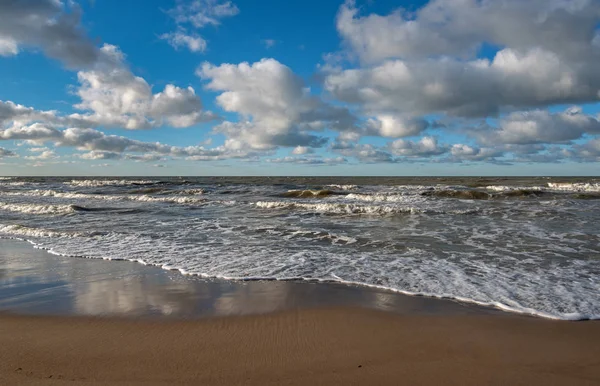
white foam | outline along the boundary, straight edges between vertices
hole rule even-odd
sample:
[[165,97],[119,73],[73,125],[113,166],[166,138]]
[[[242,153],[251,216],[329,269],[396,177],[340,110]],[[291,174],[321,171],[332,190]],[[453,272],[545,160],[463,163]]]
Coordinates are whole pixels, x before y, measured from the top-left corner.
[[71,180],[68,184],[73,186],[84,187],[92,187],[115,186],[143,185],[149,185],[157,183],[157,181],[147,180]]
[[29,191],[13,192],[0,192],[0,195],[9,196],[22,196],[45,197],[52,197],[68,199],[102,200],[107,201],[129,201],[152,202],[158,202],[182,204],[196,204],[205,202],[205,199],[185,196],[162,196],[140,195],[106,195],[90,194],[66,192],[59,192],[52,190],[27,190]]
[[0,202],[0,210],[30,214],[51,214],[55,215],[60,214],[67,214],[75,212],[74,208],[70,205],[55,205],[33,204],[24,204],[10,203]]
[[558,191],[577,192],[600,192],[600,183],[548,183],[548,188],[552,190]]
[[405,203],[410,202],[414,202],[417,197],[413,195],[411,196],[403,194],[359,194],[353,193],[348,195],[344,197],[349,200],[353,200],[369,202],[403,202]]
[[493,185],[491,186],[486,186],[485,189],[493,191],[502,192],[512,191],[519,190],[542,191],[545,190],[544,187],[540,186],[509,186],[497,185]]
[[0,224],[0,234],[6,234],[26,237],[43,238],[73,237],[78,237],[89,236],[89,233],[81,232],[66,232],[44,229],[29,227],[16,224],[8,225]]
[[299,209],[318,213],[333,214],[361,214],[384,215],[407,213],[410,214],[419,213],[423,213],[422,209],[411,207],[387,206],[380,206],[338,203],[307,203],[295,202],[273,201],[260,201],[255,203],[256,207],[267,209]]
[[344,185],[332,184],[328,184],[330,185],[326,185],[326,187],[329,187],[342,190],[345,191],[350,190],[354,190],[358,189],[358,186],[356,185]]

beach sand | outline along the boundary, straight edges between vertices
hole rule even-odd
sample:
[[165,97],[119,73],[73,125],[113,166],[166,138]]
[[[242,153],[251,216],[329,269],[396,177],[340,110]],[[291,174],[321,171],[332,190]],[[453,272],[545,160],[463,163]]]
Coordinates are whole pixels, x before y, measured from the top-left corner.
[[556,322],[517,316],[405,316],[370,310],[346,308],[328,308],[308,310],[286,311],[273,314],[214,318],[192,321],[163,321],[65,317],[4,315],[0,317],[0,383],[6,385],[53,385],[68,384],[113,385],[438,385],[594,385],[600,384],[600,324],[592,322]]
[[576,322],[554,321],[506,313],[444,300],[413,297],[369,288],[322,283],[209,281],[138,264],[67,258],[49,255],[21,242],[0,240],[0,345],[0,385],[11,385],[377,385],[600,385],[600,323],[595,321]]

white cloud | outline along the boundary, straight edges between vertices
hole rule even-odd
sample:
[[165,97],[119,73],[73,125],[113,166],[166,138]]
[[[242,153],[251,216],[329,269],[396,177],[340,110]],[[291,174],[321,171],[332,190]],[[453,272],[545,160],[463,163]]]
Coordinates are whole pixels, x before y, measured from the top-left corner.
[[347,70],[328,75],[325,80],[325,88],[339,100],[359,106],[370,114],[392,114],[417,116],[442,113],[454,116],[472,117],[496,115],[504,109],[536,107],[562,103],[576,103],[582,101],[597,101],[600,90],[600,72],[593,68],[591,62],[582,65],[566,62],[551,52],[536,49],[520,54],[510,49],[506,49],[497,53],[492,62],[484,59],[465,62],[449,58],[419,62],[410,62],[398,60],[389,61],[371,68]]
[[[415,12],[397,10],[387,15],[361,15],[354,1],[348,1],[340,7],[337,18],[337,28],[347,51],[328,55],[322,73],[325,88],[331,96],[350,105],[369,118],[366,132],[353,132],[354,137],[341,135],[342,140],[354,140],[365,133],[391,137],[417,135],[423,131],[425,123],[416,124],[423,116],[460,117],[466,118],[498,116],[515,111],[543,108],[552,105],[600,102],[600,73],[596,64],[600,61],[599,29],[600,17],[600,2],[588,0],[565,1],[561,0],[431,0]],[[341,63],[347,56],[360,58],[359,68],[345,69]],[[498,47],[493,59],[478,58],[482,47]],[[556,136],[542,127],[538,132],[540,138],[554,140]]]
[[234,16],[239,13],[239,9],[232,1],[212,0],[196,0],[188,1],[178,0],[175,8],[167,12],[174,18],[177,23],[182,24],[189,23],[198,28],[202,28],[208,25],[218,26],[221,22],[221,19]]
[[12,127],[0,131],[0,140],[22,140],[37,146],[50,143],[58,147],[66,147],[89,152],[80,157],[87,159],[114,159],[119,158],[123,155],[130,159],[141,160],[156,160],[165,156],[176,157],[185,157],[192,160],[219,160],[233,158],[249,158],[258,156],[263,154],[255,152],[228,149],[224,147],[218,147],[210,149],[199,146],[180,147],[167,145],[156,142],[145,142],[114,135],[106,135],[100,131],[88,128],[68,128],[63,130],[37,122],[28,126]]
[[438,144],[436,137],[424,137],[417,141],[411,141],[399,139],[389,144],[390,151],[395,155],[406,157],[428,157],[437,156],[446,153],[448,150],[448,146]]
[[311,94],[303,81],[286,66],[273,59],[263,59],[257,63],[224,64],[217,66],[205,62],[196,73],[203,79],[209,81],[206,87],[211,90],[223,91],[217,98],[217,102],[225,111],[237,113],[240,118],[238,122],[224,122],[216,127],[216,131],[227,134],[226,147],[239,149],[247,146],[256,149],[269,149],[279,146],[305,146],[318,147],[328,141],[313,133],[328,128],[341,131],[353,128],[355,119],[347,109],[330,106]]
[[377,117],[374,119],[370,119],[367,123],[367,134],[393,138],[412,136],[420,134],[423,131],[428,128],[429,124],[426,120],[418,118],[411,118],[389,115],[382,115]]
[[292,150],[292,154],[297,155],[304,155],[313,153],[315,151],[311,148],[306,146],[297,146]]
[[34,156],[26,156],[25,159],[32,160],[47,160],[52,159],[59,158],[54,151],[50,150],[45,150]]
[[339,34],[353,51],[365,62],[379,62],[390,58],[413,59],[448,56],[466,58],[474,57],[484,42],[501,47],[510,47],[523,53],[533,47],[540,47],[545,50],[566,55],[587,55],[586,50],[594,36],[600,13],[600,3],[592,0],[577,0],[573,1],[557,0],[431,0],[414,13],[399,9],[385,16],[375,14],[360,16],[354,1],[348,1],[339,8],[336,24]]
[[104,45],[101,50],[105,58],[92,69],[78,72],[78,79],[82,86],[76,91],[82,101],[74,107],[93,112],[89,114],[75,114],[70,116],[71,119],[79,119],[83,122],[93,126],[122,127],[128,129],[146,129],[167,124],[176,127],[188,127],[202,121],[209,120],[215,118],[210,113],[206,114],[202,112],[202,103],[192,87],[184,89],[168,84],[163,91],[154,95],[150,86],[143,78],[135,76],[124,63],[124,55],[116,46]]
[[488,161],[493,160],[504,155],[503,151],[499,149],[489,148],[484,148],[474,147],[464,144],[454,144],[450,150],[452,157],[449,161],[455,161],[459,162],[466,161]]
[[500,121],[499,128],[486,131],[474,131],[481,143],[490,145],[497,144],[526,144],[549,143],[566,143],[580,138],[585,134],[600,134],[600,119],[584,114],[580,108],[574,107],[562,112],[553,114],[544,110],[513,113],[504,118]]
[[12,56],[17,55],[19,51],[18,49],[17,42],[14,40],[10,38],[4,38],[0,36],[0,56]]
[[380,148],[370,144],[360,144],[345,142],[335,142],[330,147],[331,150],[344,156],[355,158],[362,162],[369,163],[389,163],[396,162],[396,160],[389,151]]
[[189,1],[181,0],[177,0],[177,5],[172,9],[167,12],[173,19],[178,26],[177,31],[160,35],[160,38],[168,41],[170,45],[177,49],[181,47],[186,47],[193,52],[204,52],[207,47],[207,41],[195,32],[188,33],[187,28],[200,29],[209,26],[217,26],[221,24],[221,20],[225,18],[234,16],[239,13],[239,9],[232,1],[212,0],[195,0]]
[[202,53],[206,50],[207,42],[200,35],[194,34],[189,35],[181,31],[173,32],[167,33],[160,35],[160,39],[166,40],[173,48],[178,49],[182,47],[186,47],[192,52],[198,52]]

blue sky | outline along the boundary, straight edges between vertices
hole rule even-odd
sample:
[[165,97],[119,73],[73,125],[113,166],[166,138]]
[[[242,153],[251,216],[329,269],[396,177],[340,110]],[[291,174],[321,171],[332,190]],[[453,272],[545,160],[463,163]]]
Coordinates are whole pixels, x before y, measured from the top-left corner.
[[518,0],[346,1],[152,0],[143,2],[42,0],[35,2],[16,0],[0,5],[0,175],[597,175],[600,158],[600,69],[600,4],[592,0]]

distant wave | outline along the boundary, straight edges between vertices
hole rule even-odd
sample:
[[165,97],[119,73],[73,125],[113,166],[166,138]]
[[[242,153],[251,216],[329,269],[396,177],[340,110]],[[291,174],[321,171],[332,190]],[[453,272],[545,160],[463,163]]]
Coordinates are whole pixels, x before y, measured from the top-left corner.
[[330,184],[325,186],[336,189],[345,190],[343,191],[351,190],[355,190],[359,188],[357,185],[342,185],[334,184]]
[[73,199],[81,199],[113,201],[128,201],[151,202],[158,202],[182,204],[199,204],[205,202],[206,200],[202,198],[198,198],[187,196],[159,196],[159,197],[147,195],[113,195],[89,194],[70,192],[59,192],[52,190],[28,190],[30,191],[16,192],[0,192],[0,195],[17,196],[30,196],[51,197]]
[[548,183],[548,188],[559,191],[587,192],[600,192],[600,183]]
[[548,192],[532,189],[515,189],[511,190],[501,191],[497,193],[489,193],[484,191],[474,190],[449,190],[429,191],[421,193],[422,196],[436,197],[441,198],[454,198],[463,199],[482,200],[508,198],[535,198],[547,195]]
[[291,190],[280,195],[281,197],[298,198],[320,198],[329,196],[334,195],[343,195],[346,193],[331,191],[333,190]]
[[460,210],[438,211],[430,209],[425,209],[408,206],[378,205],[366,205],[347,203],[308,203],[277,201],[261,201],[254,203],[258,208],[269,209],[280,209],[309,211],[315,213],[348,215],[352,214],[379,215],[385,216],[386,215],[435,213],[460,214],[470,214],[477,213],[477,210]]
[[85,187],[92,187],[115,186],[129,186],[152,185],[160,182],[159,181],[145,180],[73,180],[67,183],[72,186]]
[[346,196],[345,199],[352,200],[370,202],[405,202],[409,201],[415,197],[414,195],[409,195],[405,193],[387,193],[363,194],[351,193]]

